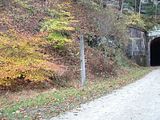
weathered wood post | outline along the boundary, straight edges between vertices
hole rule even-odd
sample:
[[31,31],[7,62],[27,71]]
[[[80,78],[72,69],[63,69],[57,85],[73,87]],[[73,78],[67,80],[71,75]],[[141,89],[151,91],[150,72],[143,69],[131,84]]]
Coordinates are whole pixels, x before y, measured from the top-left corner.
[[85,84],[86,78],[86,73],[85,64],[85,60],[84,47],[84,36],[82,35],[80,35],[80,55],[81,69],[81,86],[82,88]]

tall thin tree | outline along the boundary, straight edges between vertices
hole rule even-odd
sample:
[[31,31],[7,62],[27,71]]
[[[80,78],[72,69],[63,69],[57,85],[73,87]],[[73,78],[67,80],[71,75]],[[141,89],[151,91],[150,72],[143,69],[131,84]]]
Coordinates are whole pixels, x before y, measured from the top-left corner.
[[142,2],[142,0],[140,0],[139,5],[139,15],[141,15]]
[[120,9],[122,15],[123,12],[124,0],[119,0],[120,4]]

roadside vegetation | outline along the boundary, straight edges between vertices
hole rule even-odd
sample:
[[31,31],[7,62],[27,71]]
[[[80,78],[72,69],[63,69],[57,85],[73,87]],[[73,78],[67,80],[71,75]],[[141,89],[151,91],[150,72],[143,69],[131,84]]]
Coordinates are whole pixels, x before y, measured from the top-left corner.
[[[27,98],[28,95],[21,97],[19,97],[18,99],[19,93],[14,93],[14,97],[11,95],[12,93],[10,93],[4,97],[0,96],[0,103],[1,107],[0,112],[0,116],[7,119],[12,120],[16,119],[17,120],[31,120],[35,119],[37,120],[50,118],[66,111],[74,108],[78,106],[82,103],[92,100],[101,96],[109,93],[116,89],[118,89],[139,79],[143,76],[151,71],[151,69],[145,68],[133,68],[135,69],[125,71],[125,73],[121,74],[118,78],[116,77],[106,79],[94,82],[89,84],[83,88],[77,89],[72,87],[70,88],[61,88],[57,90],[55,89],[45,91],[45,92],[41,91],[37,91],[37,95],[33,96],[33,92],[34,91],[30,92],[31,96],[30,98]],[[21,96],[23,93],[20,94]],[[9,98],[13,97],[12,99]]]
[[[127,35],[125,34],[126,26],[120,21],[117,22],[116,17],[117,14],[111,9],[108,14],[105,12],[98,12],[97,9],[89,8],[82,3],[76,3],[69,0],[67,1],[50,1],[46,4],[45,2],[39,1],[39,2],[32,0],[33,1],[13,0],[15,1],[10,1],[6,7],[0,15],[2,19],[0,19],[0,25],[2,26],[0,30],[0,47],[1,51],[0,64],[1,65],[0,72],[0,87],[1,91],[11,90],[12,91],[18,91],[23,89],[36,88],[46,88],[64,86],[71,86],[75,87],[79,86],[79,77],[80,71],[79,66],[80,62],[79,57],[79,37],[80,33],[84,34],[85,40],[85,49],[87,73],[87,78],[90,80],[98,79],[112,76],[117,74],[118,68],[120,71],[122,61],[125,60],[127,64],[123,66],[132,66],[132,63],[124,56],[123,49],[124,51],[123,45],[127,40]],[[109,47],[108,43],[98,45],[96,42],[95,47],[89,46],[88,41],[95,36],[104,36],[111,34],[116,38],[115,43]],[[110,28],[106,31],[105,31],[104,27]],[[90,19],[95,15],[95,20]],[[105,50],[108,53],[104,53]],[[110,13],[112,16],[111,18]]]
[[[126,49],[125,48],[129,41],[128,29],[126,28],[130,25],[135,25],[144,29],[147,29],[153,26],[152,22],[144,17],[135,13],[122,15],[118,9],[110,7],[104,9],[98,0],[39,0],[0,0],[0,70],[0,119],[9,120],[38,120],[52,117],[71,109],[72,109],[81,104],[111,92],[136,80],[148,73],[152,69],[148,68],[140,67],[127,58],[125,53]],[[85,44],[85,53],[86,65],[87,83],[83,90],[80,86],[80,61],[79,38],[80,34],[84,34]]]

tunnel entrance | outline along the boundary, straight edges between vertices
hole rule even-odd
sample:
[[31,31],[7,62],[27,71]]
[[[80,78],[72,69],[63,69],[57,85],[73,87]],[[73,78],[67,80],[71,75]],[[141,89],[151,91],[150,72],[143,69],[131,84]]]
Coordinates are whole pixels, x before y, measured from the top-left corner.
[[158,38],[157,38],[153,40],[152,41],[150,45],[150,54],[151,56],[150,55],[151,59],[150,57],[151,61],[150,65],[153,66],[160,66],[160,37]]

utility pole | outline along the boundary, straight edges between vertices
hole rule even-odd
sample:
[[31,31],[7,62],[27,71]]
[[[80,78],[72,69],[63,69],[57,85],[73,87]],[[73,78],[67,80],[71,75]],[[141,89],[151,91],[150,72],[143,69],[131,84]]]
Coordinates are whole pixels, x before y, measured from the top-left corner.
[[80,55],[81,69],[81,86],[82,88],[85,84],[86,78],[86,73],[85,64],[85,60],[84,47],[84,36],[82,35],[80,35]]

